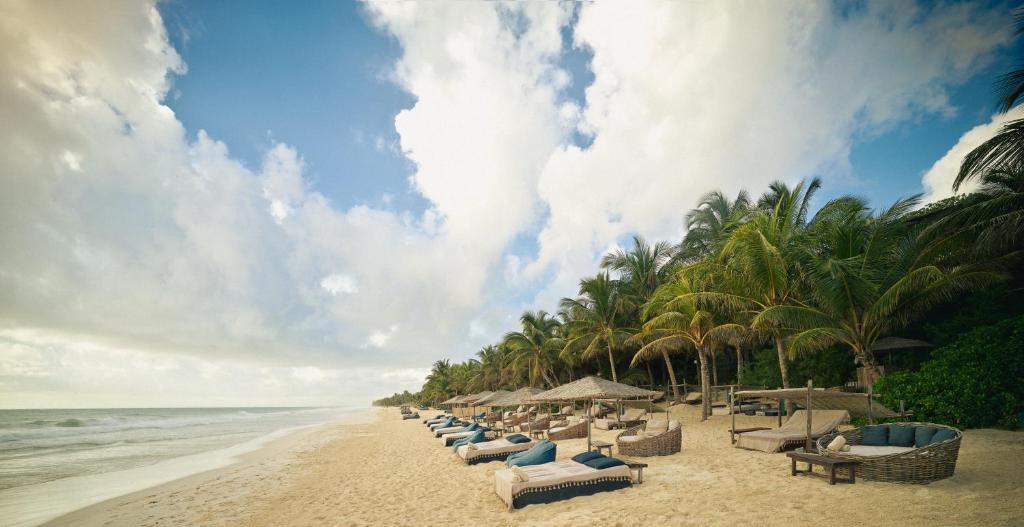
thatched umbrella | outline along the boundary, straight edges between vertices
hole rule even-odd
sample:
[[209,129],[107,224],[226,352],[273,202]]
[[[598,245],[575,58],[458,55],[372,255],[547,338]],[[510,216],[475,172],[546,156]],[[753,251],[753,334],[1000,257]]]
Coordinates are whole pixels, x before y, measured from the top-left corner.
[[[589,376],[578,380],[535,395],[531,400],[535,402],[551,402],[583,400],[590,402],[591,407],[595,399],[652,399],[661,393],[659,392],[643,389],[593,376]],[[588,452],[591,448],[591,432],[592,424],[589,418],[589,408],[587,415],[588,429]]]
[[531,401],[535,395],[545,392],[543,389],[530,387],[525,387],[508,394],[496,400],[491,401],[492,405],[505,407],[522,405]]
[[493,391],[482,391],[475,394],[469,395],[464,398],[463,401],[467,406],[472,405],[471,416],[475,413],[475,409],[477,405],[477,402],[493,394]]
[[[527,403],[536,395],[543,392],[543,389],[529,387],[525,387],[505,395],[497,399],[490,401],[491,406],[509,407],[522,405]],[[505,411],[502,411],[502,421],[504,426]]]
[[493,402],[510,393],[511,392],[504,390],[498,390],[493,392],[489,395],[482,397],[478,399],[474,402],[474,406],[487,407],[493,407],[498,406]]
[[506,390],[497,390],[489,395],[476,400],[474,404],[481,406],[486,406],[491,407],[498,406],[495,402],[500,400],[503,397],[511,393]]

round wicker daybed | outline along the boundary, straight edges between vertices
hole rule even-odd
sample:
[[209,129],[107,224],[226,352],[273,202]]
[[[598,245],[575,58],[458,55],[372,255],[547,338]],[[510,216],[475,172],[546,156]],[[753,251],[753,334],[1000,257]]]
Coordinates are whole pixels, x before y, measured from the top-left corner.
[[640,425],[629,428],[616,437],[616,444],[620,454],[627,456],[662,456],[675,454],[681,451],[682,431],[679,421],[672,421],[667,424],[667,430],[649,433],[644,432],[645,425]]
[[838,436],[844,436],[847,445],[857,446],[862,444],[862,437],[866,426],[838,433],[828,434],[817,440],[818,454],[828,457],[859,462],[856,468],[856,477],[868,480],[902,483],[925,484],[950,477],[954,472],[963,433],[955,428],[939,424],[914,422],[881,425],[893,427],[929,427],[938,430],[947,430],[952,432],[952,437],[939,442],[913,448],[906,451],[881,455],[860,455],[856,453],[828,450],[827,446]]

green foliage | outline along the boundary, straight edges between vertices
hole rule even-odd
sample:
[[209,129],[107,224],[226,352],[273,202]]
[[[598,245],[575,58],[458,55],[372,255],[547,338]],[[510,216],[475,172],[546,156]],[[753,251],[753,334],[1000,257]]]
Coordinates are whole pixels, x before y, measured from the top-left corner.
[[918,420],[934,422],[963,428],[998,427],[1013,428],[1019,425],[1019,413],[1024,407],[1024,339],[1024,316],[1017,316],[989,326],[980,327],[962,336],[952,344],[934,351],[932,360],[926,363],[917,372],[899,372],[882,377],[874,386],[886,405],[898,405],[900,400],[906,401]]
[[394,406],[409,405],[418,403],[417,394],[412,394],[407,390],[401,393],[396,393],[391,396],[373,401],[372,405],[385,407],[388,406]]
[[[805,386],[808,380],[812,380],[816,387],[828,387],[841,386],[853,378],[856,367],[848,352],[840,347],[829,347],[817,353],[804,355],[788,361],[791,386]],[[753,361],[744,366],[744,384],[777,388],[782,386],[776,351],[770,347],[754,351]]]

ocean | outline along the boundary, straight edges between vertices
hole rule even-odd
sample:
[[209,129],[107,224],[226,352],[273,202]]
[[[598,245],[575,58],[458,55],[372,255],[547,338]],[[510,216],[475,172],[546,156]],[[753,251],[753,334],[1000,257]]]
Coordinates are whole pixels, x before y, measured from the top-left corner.
[[93,503],[209,469],[230,464],[237,455],[256,449],[267,441],[299,428],[346,418],[364,409],[355,408],[184,408],[0,410],[0,525],[31,525]]

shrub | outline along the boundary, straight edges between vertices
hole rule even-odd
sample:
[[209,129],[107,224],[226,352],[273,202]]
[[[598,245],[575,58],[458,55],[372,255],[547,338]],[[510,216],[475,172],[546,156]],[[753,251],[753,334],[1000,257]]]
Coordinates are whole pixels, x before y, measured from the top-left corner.
[[909,409],[913,410],[917,420],[934,422],[964,428],[996,427],[1015,428],[1019,423],[1018,413],[1024,404],[1024,330],[1024,316],[1017,316],[989,326],[980,327],[963,335],[951,344],[933,351],[932,359],[915,372],[899,372],[883,376],[875,383],[875,391],[881,394],[883,403],[891,407],[897,406],[900,399],[906,401]]

